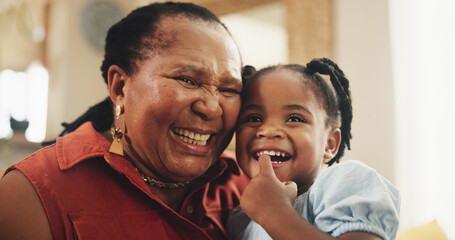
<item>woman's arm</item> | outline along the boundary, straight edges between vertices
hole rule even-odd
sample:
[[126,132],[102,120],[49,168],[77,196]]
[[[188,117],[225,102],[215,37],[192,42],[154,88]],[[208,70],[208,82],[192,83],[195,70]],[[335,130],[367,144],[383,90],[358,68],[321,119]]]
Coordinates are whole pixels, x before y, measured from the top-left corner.
[[[293,203],[295,199],[297,191],[297,186],[293,182],[284,184],[278,180],[275,175],[271,164],[269,156],[264,155],[259,159],[260,168],[260,172],[252,179],[242,195],[241,202],[242,210],[253,220],[262,226],[273,239],[300,239],[304,237],[307,239],[336,239],[330,235],[319,230],[303,218],[293,207]],[[348,240],[379,240],[382,239],[373,234],[365,232],[350,232],[340,236],[339,239]]]
[[39,197],[30,181],[18,170],[13,170],[0,179],[0,239],[52,239],[51,229],[46,214]]

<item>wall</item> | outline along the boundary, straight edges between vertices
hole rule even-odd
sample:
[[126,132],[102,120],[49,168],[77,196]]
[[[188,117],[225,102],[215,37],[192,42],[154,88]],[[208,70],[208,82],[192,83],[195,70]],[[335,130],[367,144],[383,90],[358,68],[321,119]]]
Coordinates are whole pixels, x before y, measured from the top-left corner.
[[68,0],[53,1],[52,9],[49,42],[49,62],[48,66],[50,75],[49,104],[47,128],[47,139],[55,138],[62,130],[61,122],[70,122],[87,110],[89,106],[93,105],[107,96],[107,89],[101,76],[99,68],[104,54],[90,45],[84,38],[80,24],[81,9],[89,0],[72,1]]
[[221,19],[229,29],[239,47],[244,64],[251,65],[257,68],[267,67],[266,66],[288,62],[288,49],[287,44],[288,40],[285,23],[286,6],[282,3],[278,2],[276,3],[266,4],[243,11],[233,14],[222,16]]
[[[49,104],[47,130],[47,139],[53,139],[64,129],[59,125],[63,122],[70,122],[74,120],[83,113],[91,106],[97,103],[108,96],[107,87],[102,78],[100,68],[103,58],[104,50],[97,49],[87,41],[81,26],[81,17],[84,7],[89,3],[97,2],[92,0],[80,0],[76,1],[68,0],[60,0],[56,1],[52,1],[51,20],[49,46],[49,71],[50,75]],[[123,12],[122,17],[132,10],[151,1],[136,0],[130,1],[126,1],[106,0],[119,6]],[[101,22],[110,16],[99,16]],[[114,21],[117,22],[121,17]]]
[[359,159],[378,170],[383,175],[395,183],[396,161],[396,153],[394,89],[393,85],[391,55],[389,25],[388,0],[335,0],[335,53],[337,62],[344,71],[351,83],[351,89],[353,100],[354,116],[352,129],[352,151],[348,151],[343,159]]

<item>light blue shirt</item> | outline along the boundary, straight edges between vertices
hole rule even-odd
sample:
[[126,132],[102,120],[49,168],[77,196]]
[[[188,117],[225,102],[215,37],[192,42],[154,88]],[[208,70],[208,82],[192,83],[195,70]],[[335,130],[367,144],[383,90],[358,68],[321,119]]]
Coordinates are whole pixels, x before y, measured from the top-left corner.
[[[375,234],[385,240],[395,239],[399,223],[400,196],[398,189],[374,170],[360,161],[348,160],[321,171],[308,191],[298,196],[294,203],[294,208],[310,223],[322,231],[337,237],[345,233],[355,231],[362,231]],[[232,211],[228,220],[227,228],[229,239],[271,239],[264,229],[258,224],[250,220],[238,206]]]

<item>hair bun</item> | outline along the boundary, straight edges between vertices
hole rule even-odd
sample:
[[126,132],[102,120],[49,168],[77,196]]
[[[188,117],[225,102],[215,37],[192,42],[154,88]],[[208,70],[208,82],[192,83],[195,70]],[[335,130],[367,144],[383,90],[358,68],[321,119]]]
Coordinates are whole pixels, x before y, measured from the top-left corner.
[[312,74],[313,74],[316,72],[327,75],[330,74],[331,70],[330,68],[334,63],[330,59],[326,58],[313,58],[308,64],[307,62],[306,68],[307,68],[309,73]]
[[241,77],[242,75],[242,81],[246,81],[244,80],[252,76],[256,71],[256,70],[253,66],[249,65],[247,65],[243,67],[242,70]]

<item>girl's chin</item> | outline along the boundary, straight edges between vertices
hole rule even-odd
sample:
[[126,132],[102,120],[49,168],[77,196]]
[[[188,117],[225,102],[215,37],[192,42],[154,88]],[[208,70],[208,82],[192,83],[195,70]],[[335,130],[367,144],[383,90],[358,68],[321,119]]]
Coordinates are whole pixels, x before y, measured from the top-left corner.
[[255,166],[251,168],[250,169],[247,173],[246,171],[246,175],[251,178],[255,177],[258,173],[259,174],[260,169],[256,166]]

